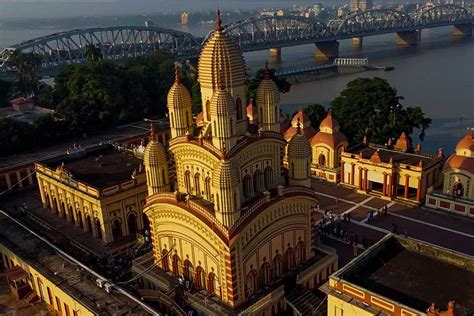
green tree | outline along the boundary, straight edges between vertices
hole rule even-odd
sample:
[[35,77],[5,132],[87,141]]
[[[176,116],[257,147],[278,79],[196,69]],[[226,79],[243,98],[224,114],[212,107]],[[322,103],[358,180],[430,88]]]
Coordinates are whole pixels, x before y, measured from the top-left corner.
[[319,104],[313,104],[306,106],[304,109],[305,114],[310,118],[311,124],[314,128],[318,129],[319,126],[321,121],[326,117],[327,113],[326,109],[321,105]]
[[340,124],[341,130],[348,138],[351,144],[361,143],[365,134],[369,137],[370,141],[382,144],[386,143],[389,138],[396,138],[404,131],[411,139],[415,128],[419,129],[419,139],[422,141],[426,130],[431,124],[431,119],[425,116],[420,107],[403,107],[399,102],[404,98],[397,95],[396,89],[390,86],[386,80],[379,78],[358,78],[348,83],[346,87],[339,96],[332,101],[331,106],[334,115]]
[[85,56],[88,63],[96,62],[103,59],[103,56],[101,50],[98,46],[96,46],[93,44],[88,44],[85,48]]
[[39,73],[41,66],[42,61],[41,56],[33,52],[29,53],[22,53],[21,51],[15,50],[8,60],[9,66],[15,69],[17,74],[18,80],[18,85],[19,89],[24,97],[28,97],[36,92],[37,92],[39,81]]

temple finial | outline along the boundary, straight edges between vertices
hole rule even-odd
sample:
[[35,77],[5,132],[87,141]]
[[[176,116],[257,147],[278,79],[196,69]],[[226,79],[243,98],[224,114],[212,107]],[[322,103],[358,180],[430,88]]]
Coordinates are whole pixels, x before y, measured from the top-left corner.
[[179,66],[176,63],[175,68],[175,82],[176,84],[180,84],[181,83],[180,70]]
[[223,30],[222,25],[222,21],[220,17],[221,13],[219,8],[217,8],[216,15],[216,25],[215,30],[217,31],[221,31]]
[[264,78],[265,80],[269,80],[271,76],[270,75],[270,71],[268,67],[268,61],[266,61],[264,71]]
[[301,134],[301,126],[300,119],[298,116],[297,125],[297,134]]
[[150,125],[150,141],[153,141],[157,138],[155,137],[156,133],[155,129],[152,122]]

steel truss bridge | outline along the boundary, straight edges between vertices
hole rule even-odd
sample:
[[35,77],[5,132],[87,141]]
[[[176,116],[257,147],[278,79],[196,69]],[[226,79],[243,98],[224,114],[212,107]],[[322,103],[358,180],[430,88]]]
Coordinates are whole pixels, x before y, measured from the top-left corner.
[[[225,26],[225,31],[232,36],[244,52],[337,41],[343,39],[375,35],[416,31],[427,28],[432,28],[452,25],[463,26],[472,32],[473,13],[460,6],[447,4],[430,7],[424,7],[411,15],[392,9],[370,10],[353,14],[341,19],[334,19],[326,23],[312,19],[295,16],[271,17],[257,17],[231,23]],[[159,27],[133,26],[116,26],[112,27],[80,29],[57,33],[19,43],[3,50],[0,54],[0,77],[13,76],[8,62],[12,54],[16,51],[27,53],[34,52],[42,56],[42,68],[40,73],[44,76],[53,75],[63,66],[69,64],[81,64],[87,61],[86,47],[91,44],[101,49],[103,58],[120,62],[126,58],[146,55],[157,50],[167,51],[178,59],[192,59],[198,56],[202,43],[192,34]]]

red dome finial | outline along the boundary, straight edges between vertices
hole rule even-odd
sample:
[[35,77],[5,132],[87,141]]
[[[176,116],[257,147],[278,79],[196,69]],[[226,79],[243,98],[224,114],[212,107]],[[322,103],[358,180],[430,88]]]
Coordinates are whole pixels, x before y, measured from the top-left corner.
[[180,69],[178,65],[176,63],[175,68],[175,82],[176,84],[180,84],[181,82],[180,73]]
[[155,134],[156,135],[155,129],[153,125],[153,123],[151,123],[150,126],[150,141],[152,141],[156,140]]
[[264,78],[265,80],[269,80],[271,76],[270,71],[268,67],[268,61],[266,61],[264,71]]
[[223,27],[222,29],[222,21],[220,17],[221,13],[219,9],[220,8],[217,8],[216,15],[216,26],[215,30],[218,31],[222,31]]

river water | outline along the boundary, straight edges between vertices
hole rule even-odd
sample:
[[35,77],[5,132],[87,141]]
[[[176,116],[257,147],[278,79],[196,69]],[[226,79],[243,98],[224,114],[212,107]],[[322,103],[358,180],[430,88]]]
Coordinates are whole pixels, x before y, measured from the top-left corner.
[[[396,34],[389,34],[364,38],[362,49],[354,49],[349,39],[340,42],[340,57],[367,57],[372,65],[390,65],[396,68],[392,71],[370,71],[294,84],[289,93],[282,95],[281,104],[283,111],[290,113],[303,106],[312,103],[319,103],[328,107],[332,99],[338,95],[349,81],[359,77],[382,77],[398,90],[398,94],[406,98],[401,102],[405,106],[421,106],[423,111],[434,120],[422,144],[425,151],[436,151],[440,146],[448,153],[452,152],[457,141],[468,126],[474,127],[474,39],[454,40],[451,34],[452,27],[439,28],[423,30],[420,44],[416,47],[400,48],[395,45]],[[313,44],[282,49],[282,56],[279,60],[270,58],[268,51],[246,53],[245,58],[250,71],[262,67],[267,59],[272,67],[290,67],[315,63],[314,55],[315,49]],[[43,27],[35,29],[18,29],[10,30],[0,28],[0,48],[28,39],[61,31],[59,27]],[[204,36],[211,29],[213,25],[202,25],[193,27],[174,25],[168,27],[189,31],[197,36]],[[414,142],[420,142],[416,136]]]

